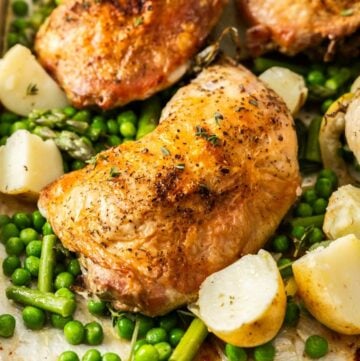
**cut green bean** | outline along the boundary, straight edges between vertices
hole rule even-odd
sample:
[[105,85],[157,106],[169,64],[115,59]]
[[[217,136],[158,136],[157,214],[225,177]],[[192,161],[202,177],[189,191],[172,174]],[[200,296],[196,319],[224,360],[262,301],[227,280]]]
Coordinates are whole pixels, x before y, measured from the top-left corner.
[[56,241],[56,235],[47,235],[43,237],[43,240],[40,261],[38,279],[38,289],[43,292],[51,292],[52,288],[53,280],[53,276],[55,264],[55,249],[54,249]]
[[202,343],[205,339],[208,333],[206,325],[199,318],[195,318],[192,322],[179,343],[170,357],[168,361],[190,361],[194,358]]
[[306,147],[305,158],[308,160],[317,162],[321,163],[321,156],[319,140],[319,135],[322,119],[321,117],[314,117],[310,124],[308,131],[308,135]]
[[158,123],[160,117],[161,109],[161,103],[159,98],[155,96],[148,100],[143,103],[141,112],[138,123],[138,128],[137,130],[136,139],[139,139],[150,132],[155,129]]
[[295,218],[290,221],[291,226],[294,227],[301,226],[305,227],[312,226],[312,225],[316,227],[322,228],[322,227],[324,220],[324,215],[314,215],[316,216],[305,217],[301,217]]
[[37,307],[43,310],[58,314],[63,317],[67,317],[73,314],[76,307],[76,303],[74,299],[57,296],[51,293],[28,288],[26,287],[11,286],[6,289],[6,294],[7,298],[12,300],[23,305],[27,305]]

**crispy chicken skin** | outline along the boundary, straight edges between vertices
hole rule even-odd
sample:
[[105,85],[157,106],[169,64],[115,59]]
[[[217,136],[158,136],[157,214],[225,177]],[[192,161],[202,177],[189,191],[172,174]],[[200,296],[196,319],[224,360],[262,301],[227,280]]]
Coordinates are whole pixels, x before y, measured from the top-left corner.
[[100,153],[94,163],[81,170],[66,175],[48,186],[40,193],[39,206],[66,247],[81,254],[85,271],[85,280],[90,290],[109,300],[113,300],[115,308],[142,312],[149,315],[160,315],[195,299],[201,282],[210,274],[230,264],[244,254],[257,251],[271,235],[295,199],[299,180],[297,157],[297,142],[292,118],[282,100],[242,66],[225,64],[210,67],[202,72],[191,84],[180,89],[163,110],[161,122],[155,131],[138,141],[127,143]]
[[104,109],[112,108],[135,100],[144,99],[176,82],[184,73],[189,65],[189,60],[197,51],[218,19],[227,0],[200,0],[196,1],[178,0],[67,0],[56,8],[39,31],[36,38],[35,49],[41,63],[56,79],[65,91],[70,101],[78,107],[82,107],[96,105]]
[[268,50],[277,49],[286,54],[293,55],[310,48],[318,53],[320,45],[325,56],[330,58],[336,50],[343,50],[339,48],[344,46],[344,39],[349,38],[352,42],[353,56],[359,54],[360,44],[356,37],[360,38],[359,30],[360,26],[360,0],[237,0],[244,15],[252,26],[247,32],[248,45],[252,55],[258,55]]

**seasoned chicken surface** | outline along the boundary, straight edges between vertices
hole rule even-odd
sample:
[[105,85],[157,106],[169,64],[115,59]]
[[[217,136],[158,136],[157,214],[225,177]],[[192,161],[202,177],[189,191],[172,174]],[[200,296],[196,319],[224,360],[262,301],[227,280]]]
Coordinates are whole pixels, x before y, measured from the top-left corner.
[[135,100],[144,99],[174,83],[184,74],[189,65],[189,60],[196,52],[218,19],[227,0],[203,0],[197,1],[175,0],[67,0],[56,8],[39,31],[36,38],[35,49],[42,65],[56,78],[73,104],[79,107],[96,105],[104,109],[115,107]]
[[113,302],[118,309],[137,311],[150,315],[163,314],[196,298],[200,284],[208,275],[230,264],[244,254],[257,251],[271,235],[295,199],[299,180],[296,137],[292,118],[283,101],[245,68],[226,64],[211,67],[204,71],[189,85],[179,90],[163,111],[160,125],[155,131],[136,142],[128,142],[99,154],[94,163],[81,170],[66,175],[45,188],[40,195],[39,206],[66,247],[81,254],[83,264],[86,269],[85,280],[91,291]]
[[329,60],[337,50],[355,57],[359,54],[360,46],[360,0],[237,0],[244,15],[249,21],[252,26],[247,32],[248,44],[251,52],[256,56],[268,50],[277,49],[286,54],[293,55],[310,48],[312,52],[322,52]]

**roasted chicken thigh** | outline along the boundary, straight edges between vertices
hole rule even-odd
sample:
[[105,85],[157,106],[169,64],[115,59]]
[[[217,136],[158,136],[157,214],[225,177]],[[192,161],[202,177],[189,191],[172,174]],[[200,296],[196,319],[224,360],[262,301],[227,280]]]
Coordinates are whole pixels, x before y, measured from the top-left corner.
[[100,153],[92,164],[81,170],[68,174],[46,187],[40,195],[39,206],[64,245],[71,250],[81,254],[85,280],[90,290],[112,302],[117,309],[137,311],[150,315],[160,315],[195,299],[200,285],[208,275],[230,264],[244,254],[257,251],[274,231],[295,199],[299,180],[297,157],[297,142],[292,117],[282,100],[245,68],[228,64],[209,67],[187,86],[180,89],[163,110],[161,122],[155,131],[138,141],[127,143]]
[[96,105],[104,109],[112,108],[135,100],[144,99],[174,83],[184,74],[189,65],[189,61],[199,48],[220,16],[221,11],[227,0],[203,0],[197,1],[175,0],[67,0],[54,10],[37,34],[35,48],[40,62],[56,79],[65,91],[69,99],[75,106],[82,107]]
[[247,32],[248,46],[253,55],[258,55],[266,51],[276,49],[286,54],[293,55],[306,50],[314,54],[322,55],[329,60],[337,50],[355,57],[360,53],[360,0],[237,0],[243,14],[248,20],[251,26]]

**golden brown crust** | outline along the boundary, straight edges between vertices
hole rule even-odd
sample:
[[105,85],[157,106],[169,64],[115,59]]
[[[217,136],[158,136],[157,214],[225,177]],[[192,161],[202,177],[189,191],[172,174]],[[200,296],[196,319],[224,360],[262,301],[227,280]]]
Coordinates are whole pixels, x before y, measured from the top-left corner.
[[226,0],[202,0],[198,1],[178,0],[68,0],[56,8],[37,34],[35,49],[42,64],[57,80],[64,89],[71,102],[79,107],[95,105],[107,109],[136,100],[146,98],[172,84],[182,76],[186,70],[189,60],[199,48],[219,17]]
[[251,26],[247,33],[248,45],[252,53],[256,55],[275,48],[287,54],[292,55],[310,48],[315,48],[321,44],[324,40],[328,41],[329,46],[344,38],[348,37],[355,33],[360,27],[360,1],[347,0],[237,0],[243,15],[247,19]]
[[[73,251],[83,253],[88,271],[86,278],[92,289],[118,301],[116,307],[137,310],[151,315],[164,313],[193,299],[206,276],[230,264],[243,254],[257,251],[273,232],[295,199],[299,181],[296,137],[291,116],[285,105],[274,92],[268,89],[243,67],[225,66],[214,66],[206,70],[189,85],[179,90],[163,111],[162,122],[154,132],[136,142],[126,143],[98,155],[96,164],[66,175],[43,190],[41,194],[39,204],[64,245]],[[117,176],[111,176],[115,168]]]

